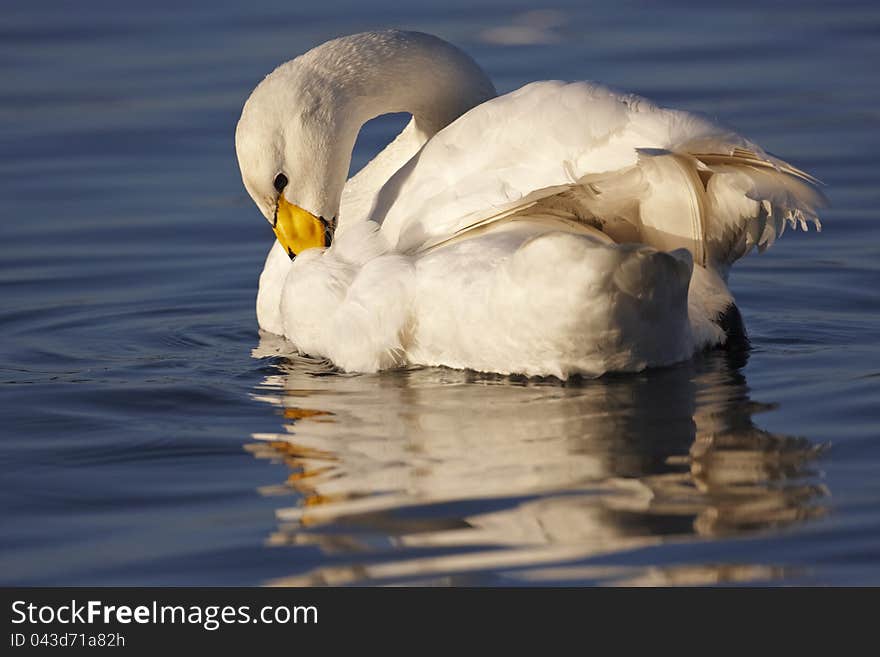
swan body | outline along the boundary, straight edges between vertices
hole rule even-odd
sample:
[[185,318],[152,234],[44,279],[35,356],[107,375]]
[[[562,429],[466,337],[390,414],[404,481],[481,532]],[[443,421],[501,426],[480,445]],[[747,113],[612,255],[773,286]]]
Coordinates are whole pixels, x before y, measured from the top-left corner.
[[[731,264],[756,246],[763,251],[790,225],[818,224],[817,209],[825,203],[811,176],[771,156],[751,142],[694,114],[659,107],[637,96],[619,94],[589,82],[540,81],[499,97],[480,67],[450,44],[421,33],[382,31],[334,39],[275,70],[255,90],[246,103],[236,132],[236,147],[245,187],[281,239],[270,249],[260,281],[256,310],[261,329],[287,337],[301,352],[326,357],[346,371],[370,371],[410,365],[428,365],[543,376],[597,375],[675,363],[726,340],[722,318],[734,302],[726,283]],[[414,117],[400,135],[356,176],[346,181],[351,152],[360,126],[375,115],[406,110]],[[319,234],[315,247],[294,252],[281,228],[288,208],[327,227],[327,244]]]

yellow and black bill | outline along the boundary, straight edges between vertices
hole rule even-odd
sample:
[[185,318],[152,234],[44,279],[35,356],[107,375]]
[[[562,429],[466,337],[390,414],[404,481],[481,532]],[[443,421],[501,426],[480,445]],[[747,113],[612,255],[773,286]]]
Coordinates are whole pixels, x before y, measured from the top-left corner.
[[276,237],[291,259],[306,249],[329,247],[332,242],[335,221],[328,221],[309,212],[287,201],[282,194],[279,198],[276,208],[273,227]]

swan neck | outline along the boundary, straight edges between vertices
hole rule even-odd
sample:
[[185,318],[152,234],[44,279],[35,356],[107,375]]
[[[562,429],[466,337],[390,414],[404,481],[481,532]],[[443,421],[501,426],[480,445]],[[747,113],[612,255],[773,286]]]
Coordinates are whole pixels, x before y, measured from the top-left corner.
[[361,34],[333,41],[318,50],[314,63],[324,70],[336,88],[335,99],[347,107],[345,112],[360,127],[363,123],[382,114],[402,112],[412,114],[419,129],[429,134],[434,134],[472,107],[494,97],[495,90],[487,76],[470,57],[451,44],[428,34],[393,31]]
[[[333,136],[334,184],[341,196],[357,136],[364,123],[380,115],[392,113],[409,113],[414,117],[409,137],[423,143],[471,108],[495,96],[495,89],[486,75],[470,57],[452,45],[430,35],[411,32],[387,31],[345,37],[326,43],[303,56],[302,65],[311,72],[309,88],[324,111],[316,111],[328,124],[321,128]],[[395,169],[405,161],[384,164],[383,168]]]

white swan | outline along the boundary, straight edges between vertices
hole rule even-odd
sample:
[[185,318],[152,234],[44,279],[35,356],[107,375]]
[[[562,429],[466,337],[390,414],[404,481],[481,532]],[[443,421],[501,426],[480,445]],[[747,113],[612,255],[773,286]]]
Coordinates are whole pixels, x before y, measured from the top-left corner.
[[[725,325],[739,317],[726,281],[730,265],[757,245],[762,251],[783,232],[786,221],[806,227],[824,201],[809,175],[765,153],[760,147],[691,113],[660,108],[637,96],[617,94],[593,83],[536,82],[498,98],[489,79],[466,54],[436,37],[414,32],[381,31],[332,40],[277,68],[258,85],[245,104],[236,132],[236,148],[244,185],[278,236],[260,278],[256,312],[261,329],[286,336],[301,352],[327,357],[345,371],[373,371],[412,364],[561,377],[638,370],[688,359],[698,350],[725,342]],[[410,112],[413,117],[402,133],[357,175],[346,181],[353,146],[363,122],[388,112]]]

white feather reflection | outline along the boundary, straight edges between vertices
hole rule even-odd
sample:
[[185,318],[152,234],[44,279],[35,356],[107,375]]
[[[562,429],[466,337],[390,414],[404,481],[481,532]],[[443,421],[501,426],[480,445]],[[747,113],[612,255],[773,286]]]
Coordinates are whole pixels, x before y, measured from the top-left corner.
[[[273,584],[416,583],[591,583],[657,584],[760,580],[784,577],[787,569],[777,564],[680,564],[669,567],[627,564],[626,551],[701,537],[726,537],[800,522],[823,513],[824,489],[810,465],[820,449],[807,440],[767,433],[753,425],[752,415],[769,407],[751,401],[739,364],[718,352],[676,368],[570,385],[429,369],[364,376],[335,375],[325,364],[290,355],[278,363],[279,374],[267,377],[258,398],[278,408],[285,420],[283,433],[255,435],[249,448],[256,456],[285,460],[292,470],[287,482],[264,493],[298,493],[297,503],[278,510],[279,525],[269,544],[319,546],[333,565],[275,580]],[[258,357],[283,351],[284,345],[266,338],[255,353]],[[621,557],[609,566],[589,563],[597,555]]]

